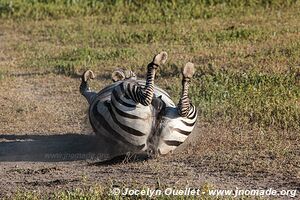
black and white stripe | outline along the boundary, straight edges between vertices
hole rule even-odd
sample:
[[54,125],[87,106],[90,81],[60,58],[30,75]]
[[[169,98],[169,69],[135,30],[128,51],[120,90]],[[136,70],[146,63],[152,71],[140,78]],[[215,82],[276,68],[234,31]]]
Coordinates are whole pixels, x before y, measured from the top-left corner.
[[[136,102],[129,97],[126,92],[129,88],[135,88],[132,86],[138,87],[137,82],[127,81],[123,81],[113,87],[110,91],[104,92],[97,96],[94,103],[90,107],[90,117],[91,123],[99,124],[99,115],[102,116],[101,120],[104,124],[108,124],[105,127],[97,128],[97,134],[100,134],[110,138],[113,140],[117,140],[130,149],[147,150],[147,141],[150,134],[152,133],[155,121],[153,119],[157,117],[154,116],[153,107],[151,106],[145,106],[141,104]],[[139,147],[144,147],[141,149],[137,148]]]
[[[178,146],[183,143],[192,131],[195,125],[197,117],[197,111],[194,105],[191,104],[188,98],[188,87],[190,82],[184,78],[182,82],[183,90],[178,106],[176,106],[167,93],[160,88],[154,85],[155,72],[159,65],[166,60],[166,53],[157,54],[147,68],[147,76],[146,81],[135,80],[134,78],[126,78],[116,82],[106,87],[98,93],[91,92],[86,83],[81,84],[80,92],[85,96],[90,104],[89,113],[90,122],[96,134],[117,142],[122,148],[132,152],[143,151],[164,154],[174,150]],[[110,147],[114,149],[119,147]]]
[[159,153],[161,154],[165,154],[176,149],[178,146],[184,142],[191,133],[196,123],[197,117],[197,111],[194,105],[190,104],[190,109],[186,117],[183,117],[178,114],[178,108],[176,107],[172,107],[166,108],[165,113],[166,114],[162,116],[162,121],[159,141],[157,147]]

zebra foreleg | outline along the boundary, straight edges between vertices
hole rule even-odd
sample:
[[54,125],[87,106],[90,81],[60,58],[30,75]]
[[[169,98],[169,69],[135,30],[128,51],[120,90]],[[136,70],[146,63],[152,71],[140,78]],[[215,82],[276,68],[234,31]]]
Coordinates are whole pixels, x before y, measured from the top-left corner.
[[80,92],[87,100],[90,105],[93,99],[97,93],[96,92],[92,92],[89,87],[88,82],[90,79],[94,79],[95,77],[94,73],[90,70],[86,70],[88,71],[85,71],[82,75],[81,79]]
[[166,62],[167,58],[167,54],[166,52],[162,52],[159,54],[155,55],[152,62],[148,64],[147,69],[147,75],[145,88],[138,87],[134,89],[134,86],[133,89],[133,94],[132,96],[135,101],[142,104],[142,105],[147,106],[151,104],[154,92],[154,80],[156,71],[160,65],[164,64]]
[[191,80],[195,72],[194,65],[193,63],[188,62],[185,66],[182,71],[183,78],[182,79],[182,90],[181,97],[177,106],[178,112],[181,117],[187,117],[188,114],[192,106],[190,102],[190,100],[188,96],[188,92]]

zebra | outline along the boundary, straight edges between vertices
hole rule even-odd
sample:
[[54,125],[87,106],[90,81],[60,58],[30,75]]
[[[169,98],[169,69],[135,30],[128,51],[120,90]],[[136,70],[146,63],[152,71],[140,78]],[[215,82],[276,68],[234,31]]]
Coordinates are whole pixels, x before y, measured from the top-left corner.
[[146,81],[138,80],[134,72],[130,70],[124,70],[118,69],[112,73],[112,77],[113,83],[107,86],[97,93],[91,90],[88,83],[90,79],[95,79],[94,73],[90,70],[85,71],[82,75],[80,87],[80,93],[85,97],[89,104],[89,109],[88,113],[90,123],[96,135],[101,136],[109,141],[113,141],[117,144],[110,148],[120,148],[125,153],[129,152],[132,153],[145,152],[149,155],[164,155],[175,150],[180,145],[185,141],[194,128],[197,118],[197,108],[192,104],[188,94],[190,84],[195,71],[193,63],[188,62],[182,70],[182,87],[181,96],[179,102],[176,106],[167,92],[160,88],[154,85],[155,74],[158,68],[166,62],[168,56],[166,52],[162,52],[153,57],[152,61],[147,66],[147,72]]

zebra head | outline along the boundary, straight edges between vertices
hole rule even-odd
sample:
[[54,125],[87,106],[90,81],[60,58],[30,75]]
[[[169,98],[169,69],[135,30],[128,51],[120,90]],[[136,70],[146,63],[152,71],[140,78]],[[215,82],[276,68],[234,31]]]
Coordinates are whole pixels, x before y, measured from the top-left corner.
[[132,71],[130,70],[118,69],[113,72],[111,78],[112,76],[112,81],[114,82],[121,81],[126,79],[130,79],[135,80],[137,79],[136,74]]

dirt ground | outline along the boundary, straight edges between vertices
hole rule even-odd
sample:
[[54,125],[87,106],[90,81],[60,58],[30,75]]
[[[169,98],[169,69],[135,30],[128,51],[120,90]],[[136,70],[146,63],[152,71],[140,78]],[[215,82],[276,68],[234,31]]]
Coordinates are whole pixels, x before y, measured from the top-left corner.
[[[9,196],[18,191],[35,190],[44,193],[59,190],[70,189],[96,185],[123,186],[129,186],[144,185],[150,187],[155,187],[159,186],[184,188],[188,187],[201,188],[208,185],[216,189],[255,188],[297,189],[299,192],[300,186],[298,180],[278,176],[262,174],[248,177],[243,175],[222,173],[218,162],[213,165],[208,157],[195,157],[193,148],[207,133],[216,131],[212,125],[203,123],[199,120],[197,127],[188,142],[176,154],[145,161],[110,163],[101,164],[98,162],[109,158],[109,152],[103,148],[103,142],[92,133],[85,115],[87,104],[78,92],[79,78],[73,78],[51,74],[32,74],[24,72],[14,74],[1,80],[0,95],[0,105],[1,109],[0,120],[0,197]],[[100,86],[107,81],[96,80]]]

